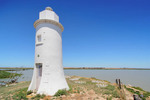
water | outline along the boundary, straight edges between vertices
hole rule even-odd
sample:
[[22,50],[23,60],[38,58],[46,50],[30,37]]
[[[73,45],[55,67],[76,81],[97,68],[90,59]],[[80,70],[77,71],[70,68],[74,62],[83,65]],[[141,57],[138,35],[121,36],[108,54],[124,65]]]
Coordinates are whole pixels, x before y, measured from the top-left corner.
[[[90,77],[95,77],[95,78],[109,81],[113,83],[115,83],[115,79],[122,79],[120,80],[124,83],[122,84],[129,84],[133,86],[137,86],[142,88],[147,91],[150,91],[150,70],[88,70],[82,69],[84,70],[64,70],[65,74],[65,75],[69,75],[71,76],[76,75],[74,76]],[[21,71],[23,75],[20,77],[18,81],[31,81],[33,72],[33,70],[23,70],[25,71]],[[9,79],[0,79],[0,81],[6,80],[5,81]],[[20,73],[19,70],[18,72]]]

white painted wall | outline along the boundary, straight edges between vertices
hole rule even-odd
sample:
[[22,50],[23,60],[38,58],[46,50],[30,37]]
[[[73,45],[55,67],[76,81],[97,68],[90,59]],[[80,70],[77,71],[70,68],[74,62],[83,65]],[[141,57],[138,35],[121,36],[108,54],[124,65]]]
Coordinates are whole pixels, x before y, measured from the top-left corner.
[[49,19],[54,20],[58,22],[59,22],[59,18],[55,12],[50,10],[45,10],[39,13],[39,19]]
[[[62,61],[62,30],[57,26],[50,23],[41,23],[37,25],[36,29],[36,33],[35,50],[35,64],[38,63],[42,63],[42,76],[39,88],[36,93],[49,95],[53,95],[60,89],[69,89],[68,85],[65,79],[63,70]],[[54,11],[49,11],[45,10],[45,11],[40,12],[40,19],[44,19],[43,18],[52,20],[59,21],[59,18],[54,15],[56,14],[52,12]],[[33,77],[30,85],[28,90],[35,90],[36,88],[36,76],[37,72],[36,69],[36,65],[34,68]],[[38,42],[37,36],[41,35],[41,42]]]

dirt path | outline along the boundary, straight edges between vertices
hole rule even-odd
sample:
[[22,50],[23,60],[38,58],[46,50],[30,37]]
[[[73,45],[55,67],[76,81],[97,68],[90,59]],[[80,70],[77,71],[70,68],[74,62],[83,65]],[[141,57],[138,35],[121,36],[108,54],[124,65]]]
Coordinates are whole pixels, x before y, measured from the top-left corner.
[[126,100],[135,100],[133,98],[133,94],[128,91],[124,88],[123,89],[125,93]]

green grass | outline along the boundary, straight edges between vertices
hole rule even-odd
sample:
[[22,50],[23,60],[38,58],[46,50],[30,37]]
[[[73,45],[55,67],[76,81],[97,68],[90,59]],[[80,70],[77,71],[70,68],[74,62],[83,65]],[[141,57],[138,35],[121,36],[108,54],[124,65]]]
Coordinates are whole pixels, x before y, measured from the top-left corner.
[[26,88],[27,89],[29,85],[30,82],[21,82],[23,83],[18,83],[15,85],[10,86],[6,87],[0,87],[0,100],[5,100],[5,97],[7,99],[8,98],[8,100],[12,100],[10,99],[9,98],[13,96],[11,95],[13,95],[19,92],[21,88],[22,89]]
[[0,99],[4,100],[2,99],[9,100],[28,100],[26,97],[27,93],[26,95],[27,91],[26,93],[27,89],[27,86],[26,88],[23,88],[18,90],[10,91],[6,93],[6,96],[2,96],[4,97]]
[[107,87],[103,88],[103,92],[101,93],[108,95],[110,95],[115,98],[120,98],[120,97],[115,88],[115,86],[109,85]]
[[15,77],[16,76],[21,76],[23,74],[13,73],[12,73],[5,71],[0,70],[0,77],[1,79],[5,78],[9,78],[11,76]]
[[[2,87],[0,87],[0,97],[1,95],[0,100],[28,100],[28,98],[26,98],[27,95],[32,93],[32,91],[29,91],[27,92],[28,87],[30,82],[21,82],[23,83],[18,83],[14,86]],[[38,94],[36,96],[31,99],[35,100],[39,100],[45,97],[45,96],[43,93],[42,95]]]
[[109,85],[108,86],[103,89],[106,89],[108,90],[111,91],[115,90],[115,86]]
[[143,96],[146,98],[150,96],[150,92],[147,92],[143,93]]
[[128,88],[125,86],[126,89],[132,93],[136,94],[140,96],[141,95],[139,91],[135,91],[131,88]]
[[24,88],[22,89],[21,89],[15,92],[15,93],[12,98],[15,100],[28,100],[26,97],[27,93],[27,89],[29,88]]
[[133,88],[141,91],[145,91],[141,88],[139,87],[132,87]]

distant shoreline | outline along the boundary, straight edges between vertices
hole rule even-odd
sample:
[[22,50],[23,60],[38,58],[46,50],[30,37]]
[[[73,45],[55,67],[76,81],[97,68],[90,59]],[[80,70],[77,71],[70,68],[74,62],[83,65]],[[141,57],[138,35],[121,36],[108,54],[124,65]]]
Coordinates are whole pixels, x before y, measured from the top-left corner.
[[106,68],[92,67],[80,67],[76,68],[72,67],[66,67],[63,69],[87,69],[100,70],[150,70],[150,68]]
[[[64,67],[65,71],[66,69],[69,70],[74,70],[78,69],[78,70],[82,69],[86,69],[97,70],[150,70],[150,68],[112,68],[98,67]],[[29,70],[34,68],[30,67],[0,67],[0,70],[5,70],[9,71],[18,70]]]

